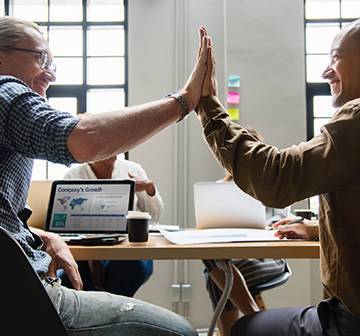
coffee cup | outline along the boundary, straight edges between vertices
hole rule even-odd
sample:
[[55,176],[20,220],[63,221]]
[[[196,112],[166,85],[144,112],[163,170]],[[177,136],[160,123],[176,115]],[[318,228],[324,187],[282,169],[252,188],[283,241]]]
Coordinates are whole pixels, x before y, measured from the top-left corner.
[[151,218],[150,214],[146,212],[134,211],[129,211],[126,217],[127,219],[127,223],[128,239],[130,243],[139,244],[144,244],[148,241],[149,227],[149,221]]

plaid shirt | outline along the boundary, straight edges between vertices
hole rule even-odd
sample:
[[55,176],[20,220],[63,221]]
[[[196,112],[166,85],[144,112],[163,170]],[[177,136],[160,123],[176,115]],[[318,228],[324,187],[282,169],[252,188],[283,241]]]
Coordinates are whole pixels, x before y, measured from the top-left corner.
[[70,114],[57,111],[49,106],[44,98],[38,95],[23,82],[13,77],[7,76],[0,76],[0,200],[0,225],[8,231],[21,245],[28,257],[34,269],[39,273],[47,272],[51,257],[41,249],[42,242],[39,237],[31,233],[21,220],[18,213],[25,208],[31,177],[34,158],[47,160],[68,165],[75,161],[67,149],[67,139],[70,132],[79,120]]

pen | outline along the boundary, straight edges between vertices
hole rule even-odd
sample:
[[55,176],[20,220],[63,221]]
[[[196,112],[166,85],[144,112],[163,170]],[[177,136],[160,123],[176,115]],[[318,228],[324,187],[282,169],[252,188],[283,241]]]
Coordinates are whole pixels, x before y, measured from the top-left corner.
[[[295,217],[288,223],[286,225],[298,223],[303,222],[304,218],[300,216],[297,216]],[[277,228],[274,228],[271,226],[266,229],[268,230],[277,230]]]
[[287,225],[297,223],[303,222],[304,220],[304,218],[300,216],[298,216],[294,217],[288,224],[287,222]]

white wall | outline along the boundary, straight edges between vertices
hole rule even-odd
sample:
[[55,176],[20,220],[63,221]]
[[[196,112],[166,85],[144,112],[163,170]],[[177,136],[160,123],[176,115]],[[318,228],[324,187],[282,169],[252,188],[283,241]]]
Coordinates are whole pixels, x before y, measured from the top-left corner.
[[[261,131],[269,143],[282,147],[304,140],[306,132],[303,15],[303,1],[276,0],[271,2],[263,0],[130,0],[129,5],[129,104],[133,105],[160,98],[166,94],[179,89],[192,68],[197,46],[197,27],[204,24],[213,38],[217,60],[217,73],[220,86],[220,98],[224,97],[225,79],[228,74],[239,74],[241,78],[241,122],[245,125],[252,125]],[[158,186],[166,205],[162,220],[164,224],[174,223],[183,226],[194,226],[192,186],[195,181],[214,180],[223,176],[223,170],[217,164],[202,139],[200,125],[193,114],[186,122],[170,127],[131,152],[129,158],[141,163]],[[205,290],[201,272],[202,267],[199,261],[187,262],[156,262],[153,278],[137,293],[138,297],[171,309],[171,284],[175,281],[192,283],[192,300],[189,307],[190,321],[197,327],[208,326],[211,314],[210,304]],[[291,260],[291,264],[294,274],[288,284],[266,294],[265,298],[269,306],[290,306],[308,304],[318,298],[319,290],[316,261],[311,264],[309,260]],[[178,304],[178,311],[182,312],[184,307]]]

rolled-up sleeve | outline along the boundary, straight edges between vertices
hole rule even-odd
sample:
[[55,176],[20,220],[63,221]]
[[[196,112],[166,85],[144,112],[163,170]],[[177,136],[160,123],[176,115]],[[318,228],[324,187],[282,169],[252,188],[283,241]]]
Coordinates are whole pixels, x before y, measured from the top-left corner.
[[1,115],[0,120],[0,135],[2,144],[11,149],[29,158],[45,159],[56,163],[60,163],[68,165],[76,161],[69,152],[67,146],[67,140],[70,133],[77,123],[78,119],[73,117],[70,113],[62,112],[53,109],[42,97],[38,95],[25,85],[15,81],[9,81],[2,84],[0,91],[6,92],[0,100]]
[[[352,117],[347,118],[360,125],[359,114],[352,108],[346,108],[342,111],[339,111],[329,124],[323,128],[320,135],[307,142],[281,150],[273,146],[267,145],[249,134],[246,129],[231,121],[225,110],[217,98],[213,96],[202,97],[197,113],[204,129],[204,136],[209,146],[220,163],[233,175],[235,183],[242,189],[268,206],[281,208],[303,199],[334,190],[357,175],[356,162],[359,166],[360,160],[344,156],[343,149],[347,154],[352,142],[356,140],[354,136],[342,137],[342,133],[354,132],[354,127],[350,122],[345,127],[342,115],[349,115],[348,109],[352,110]],[[340,132],[334,137],[335,131],[339,122],[342,126]],[[337,138],[342,138],[338,145]],[[358,131],[357,139],[360,136]]]

